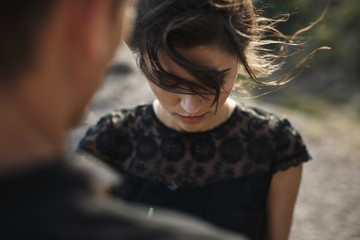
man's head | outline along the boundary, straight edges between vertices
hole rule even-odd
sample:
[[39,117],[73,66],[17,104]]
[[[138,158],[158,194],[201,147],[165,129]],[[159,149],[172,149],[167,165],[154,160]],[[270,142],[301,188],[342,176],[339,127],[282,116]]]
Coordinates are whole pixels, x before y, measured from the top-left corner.
[[55,1],[53,0],[39,0],[34,3],[31,1],[11,1],[1,1],[0,6],[0,24],[1,28],[0,61],[0,78],[1,84],[11,84],[11,77],[16,74],[16,72],[24,68],[25,66],[30,64],[31,56],[33,53],[34,48],[33,46],[36,41],[37,32],[41,29],[53,6]]
[[[59,8],[58,4],[67,1],[51,0],[38,0],[36,1],[2,1],[0,4],[0,27],[2,36],[0,40],[0,78],[1,84],[7,84],[6,81],[10,84],[11,80],[16,74],[16,73],[25,69],[31,67],[31,63],[36,54],[36,48],[41,48],[38,43],[41,34],[47,34],[42,32],[46,26],[48,21]],[[111,12],[108,13],[109,18],[116,18],[122,5],[129,0],[107,0],[106,3],[111,6]],[[96,1],[88,0],[77,0],[75,1],[69,1],[73,7],[82,5],[83,9],[82,10],[83,13],[89,13],[88,17],[92,17],[89,11]],[[120,28],[114,33],[121,33]],[[79,14],[79,19],[82,17]]]
[[45,134],[49,134],[57,137],[74,124],[80,120],[86,106],[101,82],[108,62],[112,57],[124,34],[126,15],[126,8],[130,6],[133,0],[53,0],[21,1],[6,0],[0,2],[0,27],[1,31],[0,46],[0,106],[5,109],[7,105],[18,110],[14,116],[21,116],[21,112],[30,124],[37,128]]

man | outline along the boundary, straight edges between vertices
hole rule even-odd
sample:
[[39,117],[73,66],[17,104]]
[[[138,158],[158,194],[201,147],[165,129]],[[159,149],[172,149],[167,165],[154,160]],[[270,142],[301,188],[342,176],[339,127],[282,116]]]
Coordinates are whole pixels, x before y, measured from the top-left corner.
[[64,141],[67,131],[81,120],[84,110],[100,83],[107,65],[124,34],[127,10],[133,3],[128,0],[39,0],[35,1],[21,0],[5,0],[0,3],[0,93],[0,239],[238,239],[238,237],[183,216],[160,212],[160,217],[147,219],[141,207],[136,208],[117,201],[108,196],[104,190],[109,182],[116,181],[116,177],[104,167],[92,162],[65,156],[63,149]]

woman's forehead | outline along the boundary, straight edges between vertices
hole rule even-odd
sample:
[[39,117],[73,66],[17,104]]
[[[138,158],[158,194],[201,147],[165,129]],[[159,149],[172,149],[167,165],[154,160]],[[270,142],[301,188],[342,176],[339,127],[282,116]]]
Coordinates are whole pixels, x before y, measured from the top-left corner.
[[[209,68],[212,68],[217,71],[223,71],[229,69],[237,68],[238,63],[237,58],[218,47],[213,45],[202,45],[197,47],[191,48],[183,48],[177,47],[176,50],[179,54],[187,60],[197,65],[202,66]],[[187,71],[172,60],[170,56],[167,55],[164,49],[160,48],[158,51],[158,56],[161,66],[167,71],[172,74],[177,75],[186,75],[191,76]]]

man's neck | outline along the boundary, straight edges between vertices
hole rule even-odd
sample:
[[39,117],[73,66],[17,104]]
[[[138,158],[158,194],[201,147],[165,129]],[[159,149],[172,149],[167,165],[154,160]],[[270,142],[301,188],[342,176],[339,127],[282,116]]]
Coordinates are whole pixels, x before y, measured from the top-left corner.
[[53,137],[40,129],[37,125],[33,123],[32,118],[24,116],[23,113],[16,108],[9,108],[12,107],[8,105],[6,106],[0,104],[1,117],[0,118],[0,175],[4,173],[9,173],[19,171],[39,165],[49,161],[53,161],[58,156],[62,154],[62,141]]

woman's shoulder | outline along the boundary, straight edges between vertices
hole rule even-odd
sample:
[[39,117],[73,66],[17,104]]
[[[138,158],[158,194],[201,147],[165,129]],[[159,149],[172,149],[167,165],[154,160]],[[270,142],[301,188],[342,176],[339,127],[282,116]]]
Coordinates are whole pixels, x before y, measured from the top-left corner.
[[116,128],[121,127],[126,123],[134,123],[136,119],[148,115],[151,110],[152,105],[150,104],[142,104],[132,108],[123,108],[114,110],[108,113],[101,117],[95,125],[88,130],[92,129],[95,130],[99,127],[107,127]]
[[238,102],[236,107],[236,111],[237,111],[239,116],[244,120],[249,121],[258,121],[266,123],[268,123],[268,127],[287,127],[291,126],[291,124],[287,117],[277,113],[270,111],[265,108],[257,106],[249,106],[242,103]]
[[236,102],[236,110],[240,112],[242,116],[250,118],[266,119],[270,119],[274,117],[278,117],[275,114],[260,107],[256,106],[251,106],[240,102]]
[[311,159],[311,157],[301,135],[293,126],[287,118],[281,115],[275,114],[258,107],[250,107],[240,103],[237,107],[237,111],[239,111],[239,115],[244,118],[247,133],[250,138],[250,149],[253,149],[253,158],[264,158],[264,159],[273,154],[263,154],[267,152],[270,153],[270,152],[274,153],[275,158],[272,162],[272,172],[274,173],[279,170],[285,170],[292,166],[296,166]]
[[286,117],[272,112],[260,107],[256,106],[249,106],[242,103],[237,103],[236,109],[238,117],[239,118],[243,121],[248,123],[248,126],[256,125],[260,128],[261,127],[265,127],[270,130],[275,130],[281,128],[293,128],[293,127],[290,122]]
[[[139,105],[133,108],[128,108],[118,109],[111,112],[103,116],[99,119],[97,123],[89,127],[79,144],[77,151],[81,151],[85,150],[89,152],[93,153],[100,149],[107,149],[107,151],[100,151],[103,152],[112,152],[111,147],[115,144],[117,140],[122,139],[132,130],[130,129],[136,128],[136,125],[139,121],[136,119],[140,119],[144,116],[148,116],[148,112],[152,110],[151,104],[146,104],[142,105]],[[94,154],[97,155],[99,158],[99,154]]]

